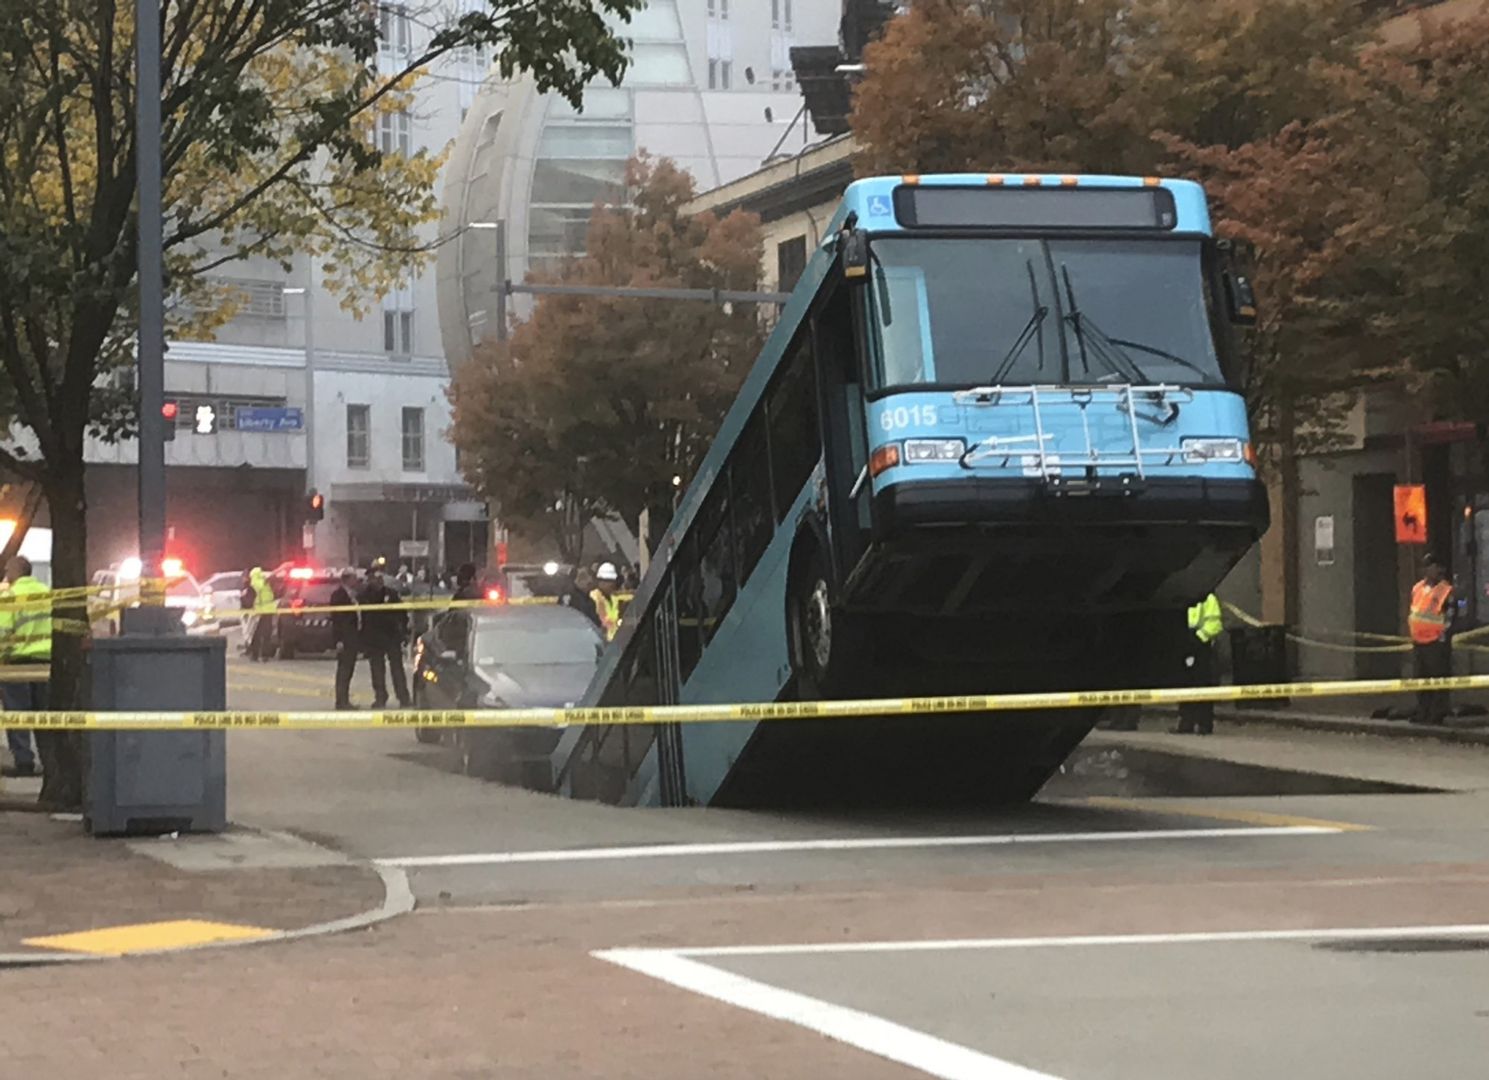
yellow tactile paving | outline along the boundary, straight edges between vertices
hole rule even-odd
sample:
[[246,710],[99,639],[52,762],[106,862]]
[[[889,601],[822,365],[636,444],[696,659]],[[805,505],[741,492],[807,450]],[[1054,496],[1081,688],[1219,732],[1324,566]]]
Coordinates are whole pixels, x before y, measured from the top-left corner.
[[72,933],[25,939],[23,943],[29,946],[100,955],[115,955],[226,942],[252,940],[273,936],[277,931],[264,928],[199,920],[175,920],[147,923],[131,924]]

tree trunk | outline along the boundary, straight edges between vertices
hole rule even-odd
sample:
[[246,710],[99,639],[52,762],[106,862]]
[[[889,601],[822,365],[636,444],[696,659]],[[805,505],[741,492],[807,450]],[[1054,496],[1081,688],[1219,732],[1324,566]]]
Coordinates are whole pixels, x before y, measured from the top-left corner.
[[[53,534],[52,571],[54,589],[63,590],[87,585],[86,514],[82,462],[50,467],[45,488],[50,509]],[[86,599],[58,603],[54,609],[54,627],[48,703],[51,710],[84,710],[92,706],[86,648],[88,637],[76,631],[77,624],[87,625]],[[37,732],[36,739],[45,774],[39,803],[72,811],[82,808],[86,757],[86,737],[81,732]]]

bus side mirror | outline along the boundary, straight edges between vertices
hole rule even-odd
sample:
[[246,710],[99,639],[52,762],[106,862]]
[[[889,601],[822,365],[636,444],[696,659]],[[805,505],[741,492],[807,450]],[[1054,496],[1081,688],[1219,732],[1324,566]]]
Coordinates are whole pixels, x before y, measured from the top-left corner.
[[851,284],[862,284],[867,282],[869,263],[868,237],[863,231],[856,229],[845,229],[841,234],[839,247],[843,262],[844,277]]
[[1256,301],[1249,274],[1243,269],[1254,264],[1255,248],[1249,241],[1241,240],[1221,239],[1216,244],[1221,257],[1221,276],[1228,317],[1233,324],[1247,327],[1254,326],[1257,320]]
[[1224,273],[1223,279],[1229,317],[1233,324],[1249,327],[1256,325],[1257,320],[1256,301],[1249,277],[1236,271],[1228,270]]

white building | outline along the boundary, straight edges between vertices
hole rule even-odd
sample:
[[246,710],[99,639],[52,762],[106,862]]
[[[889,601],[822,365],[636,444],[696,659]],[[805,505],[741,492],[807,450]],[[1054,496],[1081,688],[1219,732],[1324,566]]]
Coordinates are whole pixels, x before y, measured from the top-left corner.
[[[247,294],[247,304],[209,343],[172,341],[167,352],[165,395],[179,404],[176,440],[167,444],[168,544],[198,573],[277,562],[302,555],[308,491],[325,496],[325,518],[314,529],[313,559],[329,564],[359,563],[381,554],[395,561],[402,541],[427,543],[432,566],[483,560],[490,543],[485,508],[460,477],[446,432],[449,425],[448,374],[437,323],[433,265],[373,305],[367,316],[356,319],[318,282],[307,258],[287,274],[277,263],[245,261],[218,269],[213,276]],[[420,84],[412,108],[381,123],[377,136],[383,151],[442,151],[455,136],[489,65],[489,57],[470,49],[446,59]],[[135,443],[89,445],[90,564],[102,566],[133,552],[137,533]],[[423,5],[381,4],[384,42],[379,61],[386,69],[400,68],[432,28]],[[205,405],[214,411],[216,433],[196,434],[196,411]],[[258,430],[240,430],[239,413]],[[438,236],[438,225],[429,226],[426,239]]]

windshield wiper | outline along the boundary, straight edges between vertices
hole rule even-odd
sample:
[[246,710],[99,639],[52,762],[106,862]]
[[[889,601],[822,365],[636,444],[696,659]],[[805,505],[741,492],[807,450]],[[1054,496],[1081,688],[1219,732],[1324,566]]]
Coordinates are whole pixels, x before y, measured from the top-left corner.
[[[1070,312],[1063,318],[1071,324],[1075,331],[1084,374],[1090,375],[1090,356],[1094,355],[1116,374],[1135,382],[1146,382],[1147,377],[1143,370],[1088,318],[1079,310],[1067,265],[1062,263],[1060,268]],[[1087,343],[1088,334],[1092,348],[1088,349]]]
[[1151,377],[1124,351],[1129,348],[1168,360],[1209,379],[1209,374],[1204,369],[1182,357],[1160,348],[1129,340],[1112,338],[1078,308],[1068,268],[1062,263],[1061,272],[1071,313],[1065,317],[1075,329],[1085,372],[1089,375],[1089,365],[1087,361],[1086,334],[1090,336],[1092,343],[1099,351],[1097,355],[1117,374],[1139,382],[1149,382]]
[[1044,357],[1042,337],[1042,325],[1049,312],[1049,308],[1041,303],[1031,259],[1026,261],[1026,268],[1028,273],[1034,309],[1030,317],[1013,344],[990,379],[990,385],[997,386],[1007,376],[1028,344],[1037,335],[1041,338],[1039,370],[1043,369]]

